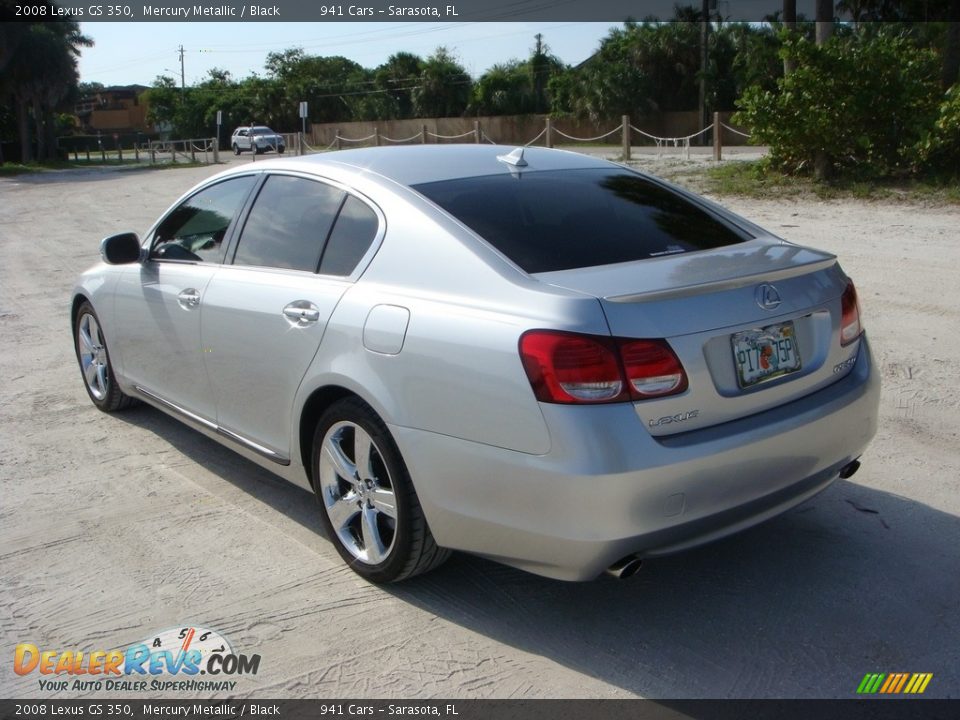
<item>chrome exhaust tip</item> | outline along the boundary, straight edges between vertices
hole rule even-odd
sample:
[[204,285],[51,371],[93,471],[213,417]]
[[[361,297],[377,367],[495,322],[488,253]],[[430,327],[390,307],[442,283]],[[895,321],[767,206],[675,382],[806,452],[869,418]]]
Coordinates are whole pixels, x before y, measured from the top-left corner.
[[626,579],[636,574],[642,566],[643,562],[640,558],[635,555],[630,555],[625,557],[608,567],[605,571],[608,575],[618,579]]

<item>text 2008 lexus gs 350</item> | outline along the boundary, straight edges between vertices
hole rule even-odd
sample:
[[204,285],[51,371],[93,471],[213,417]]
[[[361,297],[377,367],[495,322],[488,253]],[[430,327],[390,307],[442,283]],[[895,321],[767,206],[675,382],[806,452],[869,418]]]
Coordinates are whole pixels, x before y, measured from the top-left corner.
[[879,381],[861,323],[856,291],[833,255],[787,242],[703,199],[622,166],[564,151],[465,145],[374,148],[246,164],[216,175],[185,193],[141,239],[132,232],[111,236],[100,244],[103,261],[82,275],[74,293],[71,316],[76,350],[87,392],[102,411],[119,410],[137,399],[155,406],[318,496],[324,526],[340,556],[359,574],[378,583],[399,580],[433,568],[458,549],[550,577],[573,580],[633,572],[642,557],[673,552],[729,534],[781,513],[856,470],[877,425]]

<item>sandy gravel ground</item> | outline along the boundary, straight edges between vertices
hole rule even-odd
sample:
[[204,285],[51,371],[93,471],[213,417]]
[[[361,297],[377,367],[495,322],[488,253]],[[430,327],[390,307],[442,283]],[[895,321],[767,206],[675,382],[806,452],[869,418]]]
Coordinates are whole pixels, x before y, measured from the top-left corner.
[[96,260],[99,237],[128,228],[142,231],[175,197],[212,168],[157,171],[70,171],[0,180],[0,493],[0,697],[85,695],[40,691],[36,675],[16,677],[10,663],[16,643],[29,642],[57,650],[123,648],[165,629],[195,625],[220,630],[240,652],[261,654],[260,673],[239,679],[233,695],[267,697],[851,697],[866,672],[933,672],[927,696],[960,697],[960,382],[960,209],[895,204],[728,200],[727,205],[787,238],[837,252],[860,290],[865,322],[884,380],[881,427],[859,473],[775,521],[703,549],[651,562],[633,580],[566,585],[461,555],[434,574],[392,588],[372,587],[347,570],[320,532],[314,499],[149,407],[111,416],[96,411],[85,394],[72,352],[68,313],[73,278]]

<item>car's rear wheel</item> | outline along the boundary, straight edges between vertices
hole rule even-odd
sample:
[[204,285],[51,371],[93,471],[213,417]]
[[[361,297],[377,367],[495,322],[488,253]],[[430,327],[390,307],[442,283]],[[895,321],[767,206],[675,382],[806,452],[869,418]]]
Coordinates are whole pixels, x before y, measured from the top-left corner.
[[101,411],[110,412],[123,409],[134,403],[134,399],[123,393],[116,382],[110,361],[105,339],[97,316],[91,304],[85,301],[80,306],[77,313],[74,327],[75,349],[86,389],[91,400]]
[[320,418],[314,434],[312,464],[316,492],[322,508],[321,519],[327,533],[341,556],[354,571],[368,580],[384,583],[402,580],[435,568],[449,557],[450,552],[437,546],[432,536],[403,460],[384,423],[367,404],[357,398],[350,398],[335,403]]
[[233,151],[235,155],[239,155],[241,154],[241,150],[238,145],[238,144],[234,143],[232,146]]
[[283,154],[285,149],[285,147],[283,146],[279,146],[277,149],[278,154]]

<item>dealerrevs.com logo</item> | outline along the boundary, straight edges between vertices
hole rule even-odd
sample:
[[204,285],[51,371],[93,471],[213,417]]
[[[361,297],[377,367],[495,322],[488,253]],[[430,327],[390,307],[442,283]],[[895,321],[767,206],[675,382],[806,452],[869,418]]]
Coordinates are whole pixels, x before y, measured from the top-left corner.
[[14,656],[14,670],[17,675],[26,676],[37,673],[40,691],[129,691],[204,692],[234,689],[238,682],[231,677],[257,674],[261,658],[260,654],[246,655],[235,652],[230,642],[219,632],[199,627],[184,627],[162,631],[124,649],[84,651],[74,650],[43,649],[32,643],[21,643],[16,646]]

